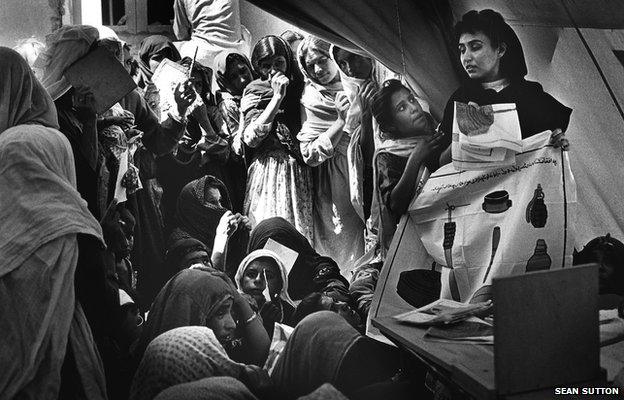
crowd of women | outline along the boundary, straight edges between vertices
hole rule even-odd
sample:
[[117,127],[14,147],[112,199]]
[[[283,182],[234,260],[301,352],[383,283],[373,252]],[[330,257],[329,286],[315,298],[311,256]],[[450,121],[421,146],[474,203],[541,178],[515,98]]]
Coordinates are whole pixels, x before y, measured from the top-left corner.
[[[398,78],[366,54],[338,47],[317,38],[290,33],[259,39],[249,56],[235,50],[218,53],[210,66],[181,56],[171,40],[163,36],[148,36],[134,53],[109,30],[87,26],[64,26],[50,35],[37,60],[41,80],[15,50],[0,47],[0,331],[4,338],[0,347],[0,398],[188,399],[411,398],[425,393],[423,368],[415,361],[399,357],[398,351],[361,335],[384,256],[399,218],[405,213],[423,174],[449,162],[454,100],[477,105],[516,102],[523,138],[551,129],[553,145],[568,147],[564,134],[572,111],[544,92],[539,84],[523,79],[527,72],[520,41],[498,13],[489,10],[468,12],[455,28],[466,82],[451,96],[440,126],[427,111],[429,106]],[[104,114],[95,112],[94,92],[87,86],[72,87],[64,76],[68,67],[100,46],[109,50],[135,80],[138,86]],[[175,106],[161,116],[159,98],[151,77],[165,58],[189,69],[189,80],[175,87]],[[127,201],[115,201],[118,170],[126,164]],[[298,253],[293,265],[279,252],[266,249],[270,240]]]

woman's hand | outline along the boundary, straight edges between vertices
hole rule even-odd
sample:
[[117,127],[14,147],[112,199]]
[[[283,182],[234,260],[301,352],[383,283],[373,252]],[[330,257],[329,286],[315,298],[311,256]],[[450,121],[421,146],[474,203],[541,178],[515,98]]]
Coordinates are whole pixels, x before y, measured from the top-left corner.
[[274,96],[279,95],[277,96],[284,97],[286,93],[286,91],[290,81],[288,77],[286,77],[282,72],[278,72],[272,76],[271,81],[271,86],[273,90]]
[[74,88],[73,101],[73,105],[78,115],[78,119],[92,119],[96,118],[97,112],[97,106],[94,95],[91,89],[87,86],[79,85]]
[[177,105],[178,111],[180,117],[184,117],[187,110],[190,106],[196,100],[196,95],[193,84],[190,80],[184,82],[177,85],[174,91],[174,99]]
[[369,81],[362,87],[358,95],[360,101],[362,106],[362,111],[369,110],[372,102],[372,100],[378,89],[377,85],[374,81]]
[[235,231],[237,230],[238,226],[238,221],[240,214],[234,214],[228,210],[222,216],[217,227],[216,232],[216,236],[224,236],[230,238]]
[[240,378],[241,382],[253,393],[262,398],[271,398],[270,394],[272,389],[272,382],[267,372],[263,369],[255,365],[245,365]]
[[343,121],[347,120],[346,119],[346,115],[350,107],[350,103],[347,95],[343,92],[339,92],[336,96],[334,102],[335,107],[338,113],[338,118]]
[[443,141],[444,133],[440,132],[436,132],[436,133],[427,139],[418,143],[414,148],[412,152],[411,156],[418,157],[422,160],[426,159],[434,153],[439,151],[442,145]]
[[550,144],[552,144],[554,148],[562,148],[562,150],[567,151],[569,148],[569,142],[567,138],[565,137],[565,133],[560,129],[555,129],[552,133],[550,139]]
[[280,322],[281,316],[280,310],[278,306],[272,301],[268,302],[265,302],[262,306],[259,311],[260,316],[262,317],[263,321],[267,321]]

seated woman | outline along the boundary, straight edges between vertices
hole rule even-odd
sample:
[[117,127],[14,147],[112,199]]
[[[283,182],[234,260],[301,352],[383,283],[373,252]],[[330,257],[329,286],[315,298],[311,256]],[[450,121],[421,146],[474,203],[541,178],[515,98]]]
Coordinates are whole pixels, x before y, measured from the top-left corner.
[[[275,387],[274,399],[292,399],[309,392],[325,382],[333,385],[350,399],[408,399],[419,398],[419,394],[425,394],[419,376],[407,385],[390,380],[399,369],[399,352],[392,347],[362,335],[337,313],[326,311],[319,311],[308,316],[299,323],[291,335],[271,375]],[[382,384],[385,390],[373,392],[372,389]]]
[[232,214],[228,192],[224,184],[215,177],[208,175],[189,183],[183,188],[178,199],[174,221],[174,228],[169,238],[169,243],[172,244],[184,238],[194,238],[203,243],[210,252],[213,265],[219,270],[226,271],[229,276],[233,276],[242,258],[247,245],[248,233],[250,226],[248,218],[239,214]]
[[208,268],[185,269],[175,275],[162,289],[152,305],[134,355],[137,362],[141,359],[149,343],[159,335],[174,328],[188,326],[205,326],[212,329],[216,337],[233,360],[250,364],[263,365],[268,354],[270,340],[260,318],[255,314],[250,305],[236,290],[231,281],[221,272]]
[[384,83],[382,88],[375,95],[372,106],[373,113],[379,125],[385,139],[376,150],[374,161],[376,184],[375,196],[380,208],[379,236],[383,255],[388,249],[400,217],[406,212],[410,202],[417,193],[419,184],[426,175],[426,169],[437,169],[437,159],[442,148],[444,135],[434,132],[434,121],[430,114],[424,112],[416,96],[398,80],[389,80]]
[[[522,137],[523,139],[547,130],[552,130],[551,142],[556,146],[567,149],[569,143],[563,134],[568,126],[572,110],[562,104],[545,92],[539,83],[525,80],[527,69],[521,44],[516,34],[499,13],[492,10],[473,11],[465,14],[455,27],[455,32],[460,54],[460,61],[466,72],[464,83],[451,96],[446,106],[440,129],[447,134],[445,144],[450,144],[454,110],[454,102],[473,103],[479,106],[483,105],[503,103],[516,103]],[[441,156],[441,164],[450,163],[450,146]]]
[[283,39],[275,36],[268,36],[261,39],[254,48],[251,60],[254,68],[261,78],[252,82],[245,88],[241,102],[241,112],[244,119],[243,140],[253,150],[251,156],[252,161],[248,168],[248,177],[244,207],[244,214],[248,216],[254,225],[270,217],[281,216],[294,225],[308,240],[313,241],[312,213],[312,186],[310,169],[302,160],[296,134],[301,130],[300,105],[303,82],[294,79],[295,61],[290,48]]
[[[288,293],[288,280],[286,268],[278,255],[269,250],[260,249],[252,252],[242,261],[236,273],[235,282],[239,290],[243,293],[250,296],[254,301],[270,338],[273,336],[274,324],[279,323],[290,325],[295,308],[294,303]],[[268,300],[265,296],[265,290],[268,290]]]
[[[301,101],[303,126],[297,137],[300,142],[301,153],[304,161],[311,166],[314,187],[313,206],[314,246],[317,251],[334,259],[340,266],[343,274],[347,275],[353,267],[354,262],[364,254],[364,218],[359,215],[351,201],[350,192],[344,189],[350,187],[352,177],[350,173],[348,150],[351,139],[350,135],[344,130],[349,101],[343,90],[337,65],[329,57],[330,44],[314,37],[307,37],[299,47],[298,60],[300,68],[307,81]],[[355,167],[363,168],[361,164]]]
[[151,400],[164,390],[179,384],[198,381],[208,378],[219,377],[225,377],[234,378],[229,380],[238,390],[239,395],[247,394],[246,398],[254,398],[250,391],[261,395],[270,385],[269,376],[258,367],[241,364],[233,361],[229,358],[221,342],[218,331],[204,326],[184,326],[167,331],[155,338],[149,345],[134,376],[130,393],[129,400]]
[[340,269],[333,259],[318,254],[312,247],[309,242],[294,226],[284,219],[279,217],[274,217],[263,221],[254,228],[250,235],[248,250],[250,252],[263,248],[269,239],[273,240],[299,254],[288,276],[288,295],[294,300],[301,300],[307,295],[314,292],[323,292],[338,300],[349,301],[348,282],[340,273]]

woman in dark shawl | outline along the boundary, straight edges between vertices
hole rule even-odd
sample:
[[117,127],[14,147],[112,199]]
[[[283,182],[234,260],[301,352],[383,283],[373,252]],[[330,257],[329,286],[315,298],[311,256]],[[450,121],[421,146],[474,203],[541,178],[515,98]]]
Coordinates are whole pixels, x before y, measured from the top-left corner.
[[[222,236],[217,237],[217,230],[224,215],[231,220],[230,224],[237,228],[229,240],[225,238],[227,245],[225,264],[225,271],[233,277],[244,255],[244,251],[247,245],[248,237],[248,219],[238,214],[232,214],[230,197],[224,184],[215,177],[208,175],[189,183],[183,188],[178,199],[174,221],[174,228],[169,238],[169,243],[172,244],[182,238],[194,238],[202,242],[210,251],[213,255],[214,260],[215,251],[221,251],[222,241]],[[215,247],[215,237],[218,242]]]
[[139,73],[139,77],[137,85],[144,90],[150,82],[154,72],[161,61],[166,58],[176,62],[180,60],[181,56],[171,40],[165,36],[159,35],[154,35],[146,38],[141,42],[138,53]]
[[[175,275],[161,290],[151,307],[148,318],[135,352],[135,359],[138,363],[149,343],[160,334],[175,328],[187,326],[206,326],[211,328],[230,356],[237,361],[260,365],[265,362],[270,342],[260,319],[255,315],[248,302],[240,296],[232,282],[221,272],[208,268],[194,268],[184,270]],[[234,348],[237,343],[244,351]]]
[[312,247],[309,242],[292,224],[280,217],[274,217],[265,220],[258,224],[251,233],[249,240],[248,253],[263,248],[268,240],[272,239],[298,253],[298,256],[288,276],[288,292],[293,300],[301,300],[307,295],[314,292],[324,292],[337,300],[350,301],[348,294],[348,282],[340,273],[340,269],[333,259],[318,254]]
[[[458,43],[462,66],[466,72],[464,82],[451,96],[446,106],[440,128],[444,133],[450,145],[454,111],[454,102],[474,103],[478,106],[503,103],[516,103],[522,138],[526,138],[547,130],[553,131],[551,143],[567,150],[568,142],[563,135],[568,126],[572,110],[562,104],[549,94],[545,92],[540,84],[524,79],[528,72],[521,43],[516,34],[499,13],[488,9],[480,11],[472,10],[465,14],[455,27],[456,39]],[[441,155],[441,164],[450,162],[450,147]]]

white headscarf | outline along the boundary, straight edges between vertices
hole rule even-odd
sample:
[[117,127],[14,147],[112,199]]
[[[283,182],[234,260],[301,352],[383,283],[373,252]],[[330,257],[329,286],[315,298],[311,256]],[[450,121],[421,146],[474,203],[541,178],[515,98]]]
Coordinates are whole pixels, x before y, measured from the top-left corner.
[[254,261],[262,257],[268,257],[274,260],[277,264],[280,272],[283,285],[279,295],[280,298],[296,308],[295,302],[290,297],[288,293],[288,275],[284,263],[276,253],[272,251],[264,249],[258,249],[247,255],[241,262],[235,276],[235,280],[238,290],[242,292],[242,281],[244,273],[249,265]]

